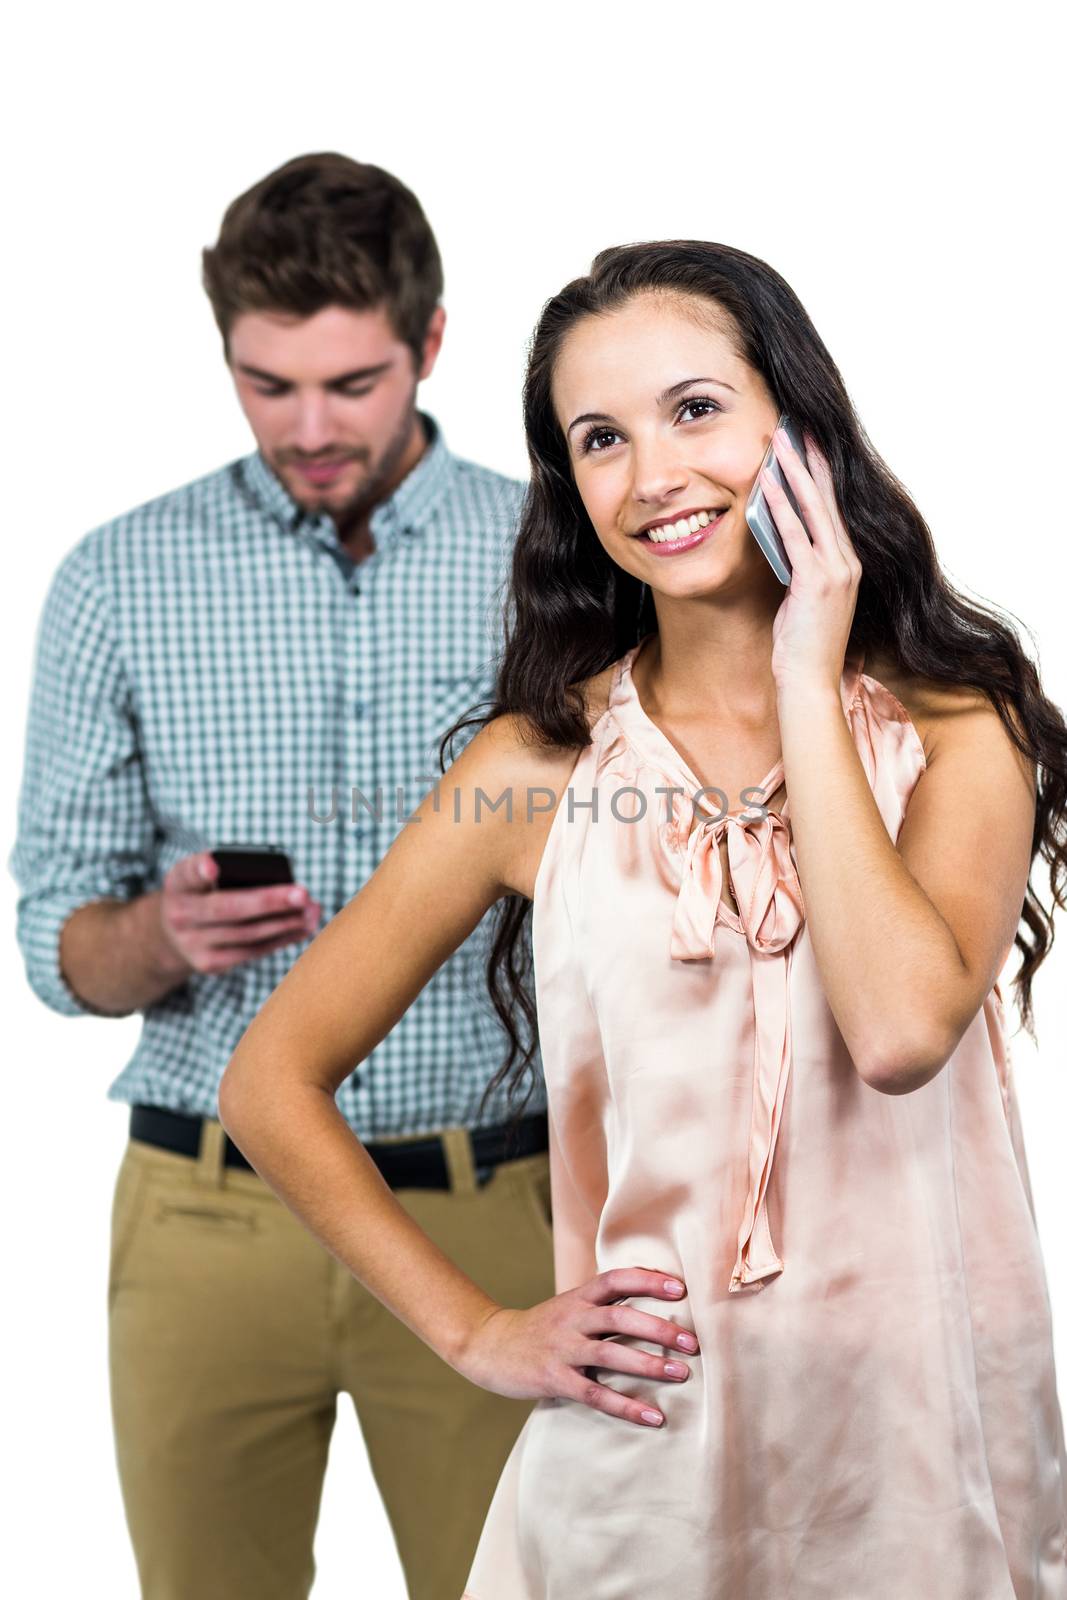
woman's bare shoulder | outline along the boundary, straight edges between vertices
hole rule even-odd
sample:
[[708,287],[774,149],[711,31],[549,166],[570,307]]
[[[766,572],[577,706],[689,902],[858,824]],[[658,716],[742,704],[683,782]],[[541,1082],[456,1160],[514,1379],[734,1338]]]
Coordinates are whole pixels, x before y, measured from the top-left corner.
[[[504,712],[485,725],[481,733],[485,736],[486,759],[527,766],[534,772],[552,768],[573,766],[580,750],[576,745],[563,746],[546,743],[533,720],[522,713]],[[614,666],[610,665],[601,671],[573,685],[571,691],[574,698],[583,709],[587,729],[591,731],[607,707]]]
[[546,743],[532,720],[521,713],[504,712],[487,722],[468,748],[471,755],[477,753],[479,769],[513,785],[538,786],[572,767],[579,753],[577,748]]
[[948,684],[906,671],[895,659],[884,653],[874,652],[864,660],[863,672],[885,686],[902,704],[917,724],[931,725],[960,713],[988,708],[991,702],[980,691],[967,684]]
[[958,744],[983,749],[991,747],[1019,756],[997,708],[987,694],[970,684],[949,684],[904,671],[896,661],[884,655],[875,654],[864,661],[864,672],[882,684],[903,706],[918,732],[928,759]]
[[[542,854],[557,810],[585,746],[548,744],[532,720],[518,712],[502,713],[484,725],[454,764],[455,780],[492,796],[493,821],[512,825],[491,829],[498,881],[509,891],[532,899]],[[606,707],[611,678],[610,669],[576,685],[590,730]]]
[[[533,785],[572,769],[580,753],[580,746],[547,744],[533,720],[520,712],[505,712],[486,724],[476,740],[484,744],[483,761],[499,769],[514,780],[526,780]],[[584,707],[586,726],[590,731],[606,708],[610,673],[602,673],[575,686]]]

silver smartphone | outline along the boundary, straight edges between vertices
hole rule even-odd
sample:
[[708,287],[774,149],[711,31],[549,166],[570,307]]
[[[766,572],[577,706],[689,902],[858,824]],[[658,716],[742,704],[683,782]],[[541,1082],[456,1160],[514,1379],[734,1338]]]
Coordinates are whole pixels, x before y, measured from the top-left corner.
[[[792,567],[782,540],[774,523],[758,474],[744,510],[747,524],[775,574],[785,586],[791,581]],[[767,469],[773,478],[784,490],[790,504],[803,524],[803,517],[794,493],[785,477],[774,453],[772,441],[762,461],[760,470]],[[808,465],[801,430],[783,413],[775,426],[782,428],[804,464]]]

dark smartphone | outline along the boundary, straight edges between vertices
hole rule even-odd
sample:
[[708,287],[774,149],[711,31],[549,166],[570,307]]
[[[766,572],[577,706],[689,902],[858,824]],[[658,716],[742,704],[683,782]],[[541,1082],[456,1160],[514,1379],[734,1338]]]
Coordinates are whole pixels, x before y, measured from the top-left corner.
[[219,868],[219,875],[215,887],[221,889],[237,889],[261,887],[294,882],[294,877],[290,860],[282,847],[277,845],[256,845],[228,844],[213,849],[211,853]]

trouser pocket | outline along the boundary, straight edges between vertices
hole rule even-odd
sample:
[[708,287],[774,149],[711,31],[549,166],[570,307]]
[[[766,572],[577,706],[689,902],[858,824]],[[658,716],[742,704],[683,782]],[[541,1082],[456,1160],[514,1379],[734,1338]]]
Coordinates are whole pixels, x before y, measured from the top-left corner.
[[127,1264],[136,1232],[144,1210],[148,1180],[148,1169],[127,1146],[117,1174],[112,1201],[110,1230],[109,1297],[113,1298],[118,1288]]

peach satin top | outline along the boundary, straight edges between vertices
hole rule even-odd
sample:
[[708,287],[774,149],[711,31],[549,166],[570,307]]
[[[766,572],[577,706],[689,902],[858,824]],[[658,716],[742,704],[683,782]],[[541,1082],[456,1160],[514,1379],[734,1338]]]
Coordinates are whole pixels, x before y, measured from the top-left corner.
[[[667,1422],[645,1429],[567,1400],[536,1404],[504,1467],[468,1581],[468,1600],[1013,1600],[1067,1600],[1064,1440],[1053,1358],[1050,1310],[998,988],[991,991],[943,1071],[912,1094],[885,1096],[860,1079],[828,1006],[808,937],[785,800],[779,808],[742,807],[726,816],[642,708],[630,673],[638,645],[616,663],[608,700],[554,816],[534,888],[533,945],[542,1052],[548,1092],[557,1292],[615,1266],[643,1265],[682,1276],[689,1290],[683,1303],[634,1297],[631,1304],[696,1330],[702,1348],[684,1385],[597,1369],[602,1382],[657,1403]],[[850,656],[841,679],[842,708],[886,828],[895,842],[926,757],[903,705]],[[722,838],[737,912],[723,899]],[[759,787],[771,799],[783,778],[779,761]],[[620,1341],[662,1356],[664,1347],[626,1336]]]

